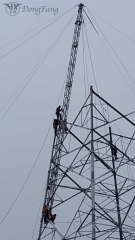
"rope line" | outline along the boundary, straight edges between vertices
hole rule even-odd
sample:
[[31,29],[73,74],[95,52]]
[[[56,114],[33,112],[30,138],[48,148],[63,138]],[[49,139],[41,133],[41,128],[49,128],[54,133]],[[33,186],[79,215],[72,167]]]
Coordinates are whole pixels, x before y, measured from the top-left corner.
[[27,42],[41,32],[55,22],[64,15],[66,14],[63,14],[63,15],[59,17],[51,23],[46,26],[30,37],[20,44],[11,50],[1,57],[0,56],[0,60],[4,58],[4,57],[8,55],[15,50]]
[[[33,232],[31,240],[33,240],[34,235],[37,223],[38,218],[40,211],[41,206],[43,198],[43,196],[42,197],[38,211],[36,221],[35,223]],[[57,104],[58,107],[60,100],[60,99],[62,95],[63,90],[65,85],[66,80],[66,76],[65,76],[63,84],[61,90]],[[52,121],[50,125],[51,128],[53,121],[53,120]],[[54,120],[55,114],[54,112],[53,118]],[[43,192],[44,195],[45,190],[44,192],[45,187],[44,187]],[[47,181],[47,179],[45,185],[46,187]]]
[[[127,69],[124,65],[119,57],[109,42],[100,28],[94,19],[92,15],[91,16],[93,19],[95,23],[99,29],[101,33],[105,39],[111,49],[121,64],[130,78],[135,84],[135,81]],[[120,72],[121,72],[118,66],[115,61],[114,61]],[[132,91],[131,87],[130,90]]]
[[0,223],[0,227],[4,221],[12,209],[19,197],[27,182],[36,164],[42,151],[48,136],[50,131],[51,125],[50,125],[49,129],[45,138],[42,145],[40,150],[32,167],[28,175],[21,188],[15,199],[12,204],[3,218]]
[[52,23],[56,21],[54,20],[58,21],[57,20],[65,15],[69,12],[74,8],[76,7],[74,5],[74,7],[70,9],[64,13],[59,16],[57,16],[43,24],[37,27],[32,30],[31,30],[28,32],[15,39],[10,42],[6,44],[1,47],[0,48],[1,49],[2,49],[16,41],[24,37],[30,33],[31,33],[36,30],[48,23],[52,21],[54,21]]
[[106,23],[120,33],[133,42],[135,42],[135,40],[131,38],[127,35],[121,31],[117,28],[115,27],[111,24],[98,15],[94,12],[90,10],[86,7],[87,10],[92,13]]
[[[35,166],[37,162],[42,151],[45,144],[51,128],[53,120],[52,121],[50,125],[49,129],[45,138],[38,154],[32,167],[28,175],[21,188],[15,199],[10,207],[3,218],[0,223],[0,227],[4,221],[14,206],[19,197],[25,186]],[[63,31],[65,31],[70,23],[73,19],[76,14],[75,14],[70,21]],[[63,84],[61,92],[59,97],[58,102],[59,104],[60,99],[63,89],[64,84]],[[64,82],[65,84],[65,80],[64,78]],[[61,38],[61,35],[60,36]],[[54,116],[53,117],[54,119]],[[35,230],[35,227],[34,228]],[[34,233],[33,234],[34,236]]]
[[[24,86],[14,100],[3,115],[0,119],[1,122],[2,120],[13,105],[16,101],[20,95],[26,87],[39,68],[47,57],[52,50],[53,48],[56,44],[67,28],[73,19],[76,14],[77,13],[75,13],[69,22],[66,26],[58,36],[52,44],[45,53],[39,61],[32,70],[21,84],[10,98],[0,111],[0,113],[3,109],[9,102],[16,93],[20,87],[21,87],[24,82],[28,77],[34,69],[35,69],[35,70],[32,75],[28,80]],[[36,67],[37,65],[37,69]]]

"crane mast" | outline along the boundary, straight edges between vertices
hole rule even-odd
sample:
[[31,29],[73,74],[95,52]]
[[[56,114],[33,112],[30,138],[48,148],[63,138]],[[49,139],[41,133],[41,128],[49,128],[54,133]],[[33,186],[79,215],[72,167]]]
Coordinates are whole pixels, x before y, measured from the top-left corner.
[[[77,55],[81,26],[83,19],[82,12],[84,4],[79,4],[78,8],[78,12],[76,20],[75,25],[72,44],[70,57],[67,74],[66,81],[64,96],[62,107],[61,116],[61,121],[60,121],[56,136],[54,136],[54,138],[52,152],[49,169],[48,174],[47,183],[44,201],[43,207],[48,205],[48,209],[51,211],[53,207],[54,200],[55,194],[57,187],[57,181],[62,149],[62,144],[65,136],[66,126],[67,117],[68,113],[72,87],[75,68]],[[40,240],[42,235],[44,223],[43,222],[43,215],[42,215],[40,224],[39,235],[38,240]]]
[[71,51],[69,64],[68,69],[66,83],[64,96],[62,108],[62,116],[65,121],[67,120],[68,111],[69,107],[70,100],[72,87],[74,74],[76,61],[77,55],[78,46],[79,42],[80,31],[81,29],[81,25],[83,21],[82,12],[83,4],[80,4],[79,7],[77,18],[75,23],[75,27],[74,32],[72,46]]

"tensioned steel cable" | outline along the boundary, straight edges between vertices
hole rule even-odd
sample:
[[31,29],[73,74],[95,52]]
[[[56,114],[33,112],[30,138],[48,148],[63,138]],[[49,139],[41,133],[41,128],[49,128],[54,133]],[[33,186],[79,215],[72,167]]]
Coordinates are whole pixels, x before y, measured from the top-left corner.
[[8,55],[15,50],[27,42],[41,32],[55,22],[60,18],[67,13],[66,11],[66,13],[59,17],[51,23],[46,26],[30,37],[20,44],[5,54],[1,57],[0,56],[0,60],[4,58],[4,57]]
[[[41,207],[44,194],[44,190],[43,188],[43,193],[40,204],[37,215],[36,222],[35,220],[34,230],[33,231],[31,240],[33,240],[34,235],[37,223],[40,211]],[[66,75],[61,89],[61,94],[60,92],[59,98],[57,104],[58,107],[63,91],[65,86],[66,80]],[[51,128],[53,121],[52,119],[52,121],[50,125]],[[53,116],[53,118],[54,120],[55,113]],[[46,181],[45,185],[46,187],[47,179]],[[50,128],[49,129],[50,132]]]
[[92,58],[89,44],[88,37],[88,36],[85,23],[84,22],[84,26],[86,37],[88,48],[90,60],[92,69],[93,76],[95,83],[96,88],[99,95],[98,85],[97,87],[97,82],[94,69]]
[[[25,181],[22,187],[14,201],[9,209],[0,223],[0,227],[1,225],[4,221],[14,206],[21,193],[27,182],[34,168],[36,163],[39,158],[40,155],[42,151],[48,136],[51,128],[52,126],[52,124],[53,122],[54,121],[52,120],[48,131],[44,141],[39,152],[35,161]],[[60,100],[64,87],[66,79],[66,77],[65,77],[62,87],[60,95],[58,100],[57,105],[59,105]],[[33,233],[32,238],[33,239],[34,234],[37,222],[37,219],[35,224]],[[55,113],[53,116],[53,118],[54,120]],[[40,205],[39,209],[41,207],[41,203]],[[38,210],[38,214],[39,216],[39,212]],[[72,17],[71,21],[73,19]],[[69,24],[71,22],[70,20]],[[73,16],[74,17],[76,14]],[[38,216],[37,217],[38,219]]]
[[87,68],[86,64],[85,59],[86,61],[85,56],[85,47],[84,34],[84,28],[82,24],[82,38],[83,52],[83,65],[84,77],[83,75],[84,80],[85,92],[85,102],[87,97],[86,88],[87,90],[86,85],[86,66]]
[[[113,52],[123,67],[131,80],[135,83],[135,81],[127,69],[124,65],[119,57],[111,45],[107,39],[98,25],[93,17],[94,16],[91,16],[93,19],[98,28],[106,41]],[[127,81],[120,69],[116,63],[116,62],[112,56],[108,49],[105,45],[100,36],[98,35],[100,39],[109,53],[109,54],[113,60],[115,64],[119,70],[121,74],[126,82],[128,86],[134,95],[135,95],[135,94],[130,86]]]
[[[84,27],[87,43],[89,56],[92,70],[93,76],[95,83],[96,88],[99,95],[99,92],[97,82],[95,73],[94,69],[93,60],[92,62],[92,57],[90,49],[89,41],[88,40],[88,36],[86,28],[86,24],[84,22]],[[105,113],[106,110],[104,108],[102,103],[100,99],[99,100],[102,108],[102,112],[105,118],[106,118],[106,111]],[[99,35],[96,29],[95,28],[94,24],[92,22],[88,16],[89,15],[86,15],[88,19],[92,25],[94,29],[97,34],[98,35]],[[107,133],[106,125],[105,127],[104,125],[105,133]],[[85,10],[84,12],[86,13]],[[108,113],[108,110],[107,111]],[[96,113],[97,115],[97,112]]]
[[6,106],[11,99],[22,85],[27,78],[35,68],[37,66],[36,70],[34,72],[30,78],[28,80],[24,86],[14,100],[3,115],[0,119],[0,121],[3,119],[12,106],[18,98],[22,92],[28,84],[41,65],[47,57],[60,38],[63,34],[75,16],[77,14],[75,13],[69,22],[66,26],[58,36],[52,44],[50,48],[49,46],[50,49],[46,51],[46,52],[35,66],[29,74],[21,84],[10,98],[7,103],[6,103],[2,109]]
[[[127,82],[124,76],[117,65],[113,58],[108,49],[105,45],[102,40],[101,40],[108,52],[111,57],[118,68],[120,72],[125,80]],[[88,40],[87,31],[86,32],[87,42],[89,51],[90,57],[91,60],[92,61],[91,56],[89,44]],[[121,130],[119,128],[115,122],[114,124],[120,132],[121,133],[123,134]],[[109,111],[107,110],[109,118],[112,120],[112,119],[109,114]],[[95,75],[95,73],[93,72],[94,78],[96,80]],[[98,93],[97,83],[97,81],[96,84],[97,91]],[[94,68],[92,67],[92,70],[94,71]],[[85,25],[84,23],[84,26],[86,29]],[[91,62],[92,65],[93,66],[93,63]],[[135,95],[134,92],[133,94]],[[104,110],[103,106],[102,107]],[[99,34],[98,35],[99,37]]]
[[[50,130],[52,126],[53,121],[55,114],[54,114],[50,125],[49,128],[49,129],[45,138],[39,152],[33,165],[26,179],[15,199],[5,215],[2,220],[1,219],[0,226],[1,226],[4,221],[14,206],[19,197],[25,186],[35,166],[44,147],[48,136],[50,132]],[[66,79],[65,77],[62,87],[61,92],[59,96],[59,98],[57,104],[58,105],[63,91]],[[34,226],[34,230],[36,227],[37,226]],[[32,238],[34,234],[35,233],[33,233]],[[37,220],[36,223],[34,224],[37,224]]]
[[133,219],[132,218],[132,220],[133,220]]
[[28,175],[21,188],[15,199],[12,204],[9,208],[2,220],[1,219],[0,226],[1,226],[4,221],[12,209],[20,195],[26,184],[35,166],[36,162],[37,162],[42,151],[48,136],[50,131],[51,125],[50,125],[49,129],[45,138],[45,140],[44,140],[40,150],[32,167]]
[[[89,58],[90,56],[90,61],[92,69],[93,76],[95,83],[98,94],[99,93],[98,88],[98,87],[95,74],[94,68],[93,64],[92,57],[89,44],[87,30],[86,29],[86,25],[84,21],[84,27],[86,38],[88,48]],[[103,106],[101,100],[99,100],[102,108],[102,111],[105,118],[106,116],[105,111],[106,111]],[[97,34],[98,34],[97,29],[96,31],[95,27],[90,19],[89,19],[91,24],[92,24],[93,27]],[[107,131],[106,126],[104,126],[105,132],[106,134]],[[96,117],[97,115],[97,111],[95,111]],[[95,106],[96,104],[96,97],[95,99]],[[97,149],[98,147],[98,142],[97,144]],[[85,16],[84,17],[85,19]],[[97,120],[96,121],[97,123]]]
[[[101,30],[100,28],[100,30],[101,32],[108,44],[114,53],[115,55],[118,59],[125,70],[129,76],[131,80],[135,83],[134,79],[132,77],[129,72],[124,65],[119,57],[116,53],[111,45]],[[98,25],[98,27],[99,27],[99,26]]]
[[[40,150],[38,155],[28,175],[23,185],[14,201],[9,209],[2,220],[1,219],[0,225],[1,227],[1,225],[4,221],[12,209],[20,195],[22,191],[26,184],[26,183],[28,180],[31,174],[38,159],[44,146],[50,131],[52,125],[53,119],[51,123],[45,139]],[[53,46],[54,46],[61,36],[65,30],[66,30],[70,23],[73,19],[76,14],[76,12],[68,24],[62,32],[58,38]],[[64,79],[64,81],[60,95],[58,102],[59,103],[60,98],[64,87],[65,81]],[[21,91],[17,97],[19,96],[22,91]]]
[[[34,168],[36,163],[39,158],[40,155],[42,151],[48,136],[52,125],[53,119],[51,123],[48,131],[44,141],[39,152],[33,165],[25,181],[24,182],[24,183],[21,188],[15,199],[12,204],[3,218],[0,223],[0,227],[4,221],[12,209],[20,195],[28,180]],[[68,26],[71,22],[76,14],[76,12],[68,24],[63,31],[64,31],[66,30]],[[58,102],[58,104],[63,90],[63,85],[62,88],[59,98]],[[62,32],[56,42],[57,42],[63,33],[64,32]],[[65,84],[65,80],[64,78],[64,82]]]
[[[84,73],[84,77],[85,93],[85,102],[87,98],[87,91],[86,91],[88,88],[88,95],[90,90],[90,85],[88,81],[88,75],[87,62],[86,51],[87,53],[86,47],[84,35],[85,27],[85,16],[83,16],[84,22],[82,26],[82,37],[83,53],[83,59]],[[91,127],[87,124],[89,123],[87,119],[86,125],[88,129],[88,126],[89,128]],[[86,105],[86,114],[87,116],[88,109]],[[87,129],[87,135],[89,132]],[[90,115],[89,118],[90,120]]]
[[[43,189],[42,198],[41,196],[40,206],[39,206],[37,215],[34,227],[32,235],[31,240],[33,240],[34,235],[36,227],[38,220],[39,215],[42,204],[43,199],[44,197],[44,193],[45,191]],[[45,185],[46,185],[46,184],[45,183]]]
[[28,32],[17,38],[6,44],[1,47],[0,48],[1,49],[2,49],[16,41],[20,39],[33,32],[43,26],[52,21],[54,21],[49,25],[47,26],[49,26],[56,21],[65,15],[69,12],[77,6],[75,6],[73,7],[64,13],[59,16],[57,16],[43,24],[37,27],[32,30],[31,30]]
[[126,34],[121,31],[117,28],[115,27],[111,24],[98,15],[94,12],[90,10],[86,7],[87,10],[92,13],[103,21],[117,31],[123,35],[130,40],[130,41],[135,42],[135,40],[130,37]]
[[[89,45],[88,40],[87,32],[86,32],[87,40],[89,51],[90,56],[91,56],[90,49]],[[115,124],[115,125],[119,131],[123,134],[121,130],[118,128],[117,124]],[[96,82],[97,92],[98,90],[97,84]],[[84,23],[85,31],[86,31],[86,28]],[[129,168],[129,169],[131,173],[130,165]],[[92,62],[92,58],[91,61],[92,66],[93,66]],[[108,116],[111,118],[109,115],[109,111],[108,114]],[[95,76],[95,73],[93,73],[94,75]],[[95,77],[93,78],[96,80]],[[95,70],[93,69],[92,67],[93,71]],[[132,177],[131,175],[132,179],[134,178]]]

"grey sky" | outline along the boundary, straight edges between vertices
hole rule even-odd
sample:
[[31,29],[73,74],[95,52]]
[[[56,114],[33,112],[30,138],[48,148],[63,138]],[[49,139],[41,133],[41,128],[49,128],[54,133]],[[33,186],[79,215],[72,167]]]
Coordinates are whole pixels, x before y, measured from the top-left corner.
[[[50,127],[60,95],[66,74],[74,28],[74,19],[63,35],[15,102],[11,108],[3,118],[3,116],[19,93],[22,87],[17,92],[13,98],[0,113],[0,160],[0,222],[2,220],[14,201],[25,181],[38,155],[44,140]],[[75,7],[71,12],[66,15],[6,56],[3,56],[38,31],[37,30],[21,38],[9,45],[0,49],[0,99],[0,110],[2,108],[18,87],[24,80],[49,47],[69,22],[77,10]],[[135,0],[83,0],[82,3],[91,11],[92,15],[109,42],[134,80],[135,82],[135,31],[134,27],[135,17]],[[51,151],[53,136],[53,131],[52,126],[50,132],[44,147],[34,168],[20,196],[11,211],[0,226],[0,238],[3,240],[11,239],[12,240],[17,239],[22,240],[27,239],[31,239],[40,204],[47,175]],[[129,87],[125,81],[106,50],[93,28],[87,20],[88,36],[97,83],[100,95],[101,95],[125,114],[134,110],[135,92],[135,87],[133,82],[125,70],[119,63],[112,51],[111,53],[129,85]],[[23,6],[34,7],[38,8],[44,6],[58,8],[58,15],[54,15],[53,12],[42,12],[37,15],[33,12],[22,12],[22,10],[15,16],[8,15],[6,11],[6,6],[2,4],[9,2],[0,0],[0,30],[1,34],[0,41],[0,48],[5,45],[59,15],[78,4],[78,0],[36,1],[19,1]],[[78,55],[77,63],[70,108],[69,117],[70,121],[84,101],[85,95],[82,53],[82,39],[80,39],[80,48]],[[88,67],[89,85],[96,86],[91,72],[90,61]],[[131,40],[114,29],[95,15],[96,14],[128,36]],[[41,212],[38,219],[33,240],[37,238]],[[63,92],[59,102],[62,104]],[[27,82],[26,80],[22,86]]]

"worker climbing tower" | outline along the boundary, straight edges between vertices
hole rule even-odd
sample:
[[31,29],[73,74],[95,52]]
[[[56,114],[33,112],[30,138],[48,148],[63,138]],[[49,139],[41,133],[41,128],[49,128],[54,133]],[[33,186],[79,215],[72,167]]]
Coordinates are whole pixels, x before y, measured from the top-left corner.
[[[38,240],[45,239],[50,240],[59,239],[63,240],[78,239],[83,240],[90,239],[94,240],[98,239],[103,240],[135,240],[135,220],[134,216],[135,208],[135,178],[134,174],[135,170],[135,124],[131,118],[133,113],[123,114],[97,93],[91,86],[85,102],[80,106],[80,110],[76,115],[72,122],[68,122],[68,113],[72,87],[81,27],[84,21],[83,16],[83,3],[79,5],[75,26],[71,51],[67,75],[63,103],[59,111],[55,120],[55,131],[52,151],[43,206],[39,231]],[[122,132],[120,129],[122,126]]]
[[[80,4],[79,7],[77,17],[76,19],[74,32],[72,45],[69,63],[67,75],[66,84],[63,103],[62,108],[61,116],[62,120],[59,124],[56,122],[60,120],[59,119],[55,120],[56,127],[57,129],[57,125],[59,125],[57,132],[57,134],[55,134],[53,146],[51,159],[50,166],[48,174],[47,186],[46,191],[44,203],[44,207],[45,206],[47,205],[50,211],[52,210],[54,201],[55,194],[57,187],[57,181],[58,175],[61,156],[62,150],[62,144],[64,140],[65,136],[67,120],[67,116],[69,107],[71,93],[73,80],[74,73],[76,60],[80,34],[81,26],[83,19],[82,14],[83,4]],[[39,239],[41,238],[43,226],[43,216],[42,214],[41,221],[41,222],[39,234]]]

